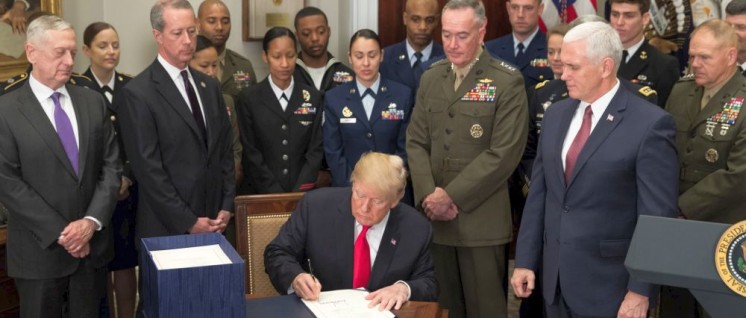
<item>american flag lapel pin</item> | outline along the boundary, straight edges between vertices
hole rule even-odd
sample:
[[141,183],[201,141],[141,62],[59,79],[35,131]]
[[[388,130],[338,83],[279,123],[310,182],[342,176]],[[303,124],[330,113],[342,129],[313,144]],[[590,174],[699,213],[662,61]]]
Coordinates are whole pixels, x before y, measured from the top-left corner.
[[397,240],[393,238],[392,238],[390,242],[392,244],[390,245],[396,246],[397,242]]
[[614,118],[615,117],[611,114],[608,114],[606,120],[610,122],[613,122]]

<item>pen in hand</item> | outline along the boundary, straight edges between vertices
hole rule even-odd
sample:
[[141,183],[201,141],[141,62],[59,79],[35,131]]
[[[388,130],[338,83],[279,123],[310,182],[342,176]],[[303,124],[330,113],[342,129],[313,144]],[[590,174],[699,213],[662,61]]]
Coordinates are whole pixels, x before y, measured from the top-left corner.
[[320,302],[320,283],[316,277],[314,273],[310,258],[306,260],[307,261],[309,272],[313,280],[319,288],[319,293],[317,298]]

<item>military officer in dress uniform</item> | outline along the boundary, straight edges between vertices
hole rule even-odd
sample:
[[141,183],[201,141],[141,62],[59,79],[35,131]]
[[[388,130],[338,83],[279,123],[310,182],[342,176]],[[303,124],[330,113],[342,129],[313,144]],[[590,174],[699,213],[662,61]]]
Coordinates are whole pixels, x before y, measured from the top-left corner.
[[650,0],[610,0],[611,6],[610,23],[620,36],[623,46],[623,55],[617,75],[622,78],[643,86],[649,86],[658,93],[658,105],[664,106],[673,86],[680,76],[678,61],[675,57],[663,54],[649,44],[644,35],[644,28],[650,21]]
[[[746,123],[741,110],[746,98],[746,79],[739,74],[737,63],[737,37],[734,30],[728,23],[721,20],[710,20],[697,27],[692,34],[689,51],[693,75],[680,80],[674,87],[666,108],[675,118],[677,129],[677,144],[680,168],[680,186],[679,207],[684,218],[696,220],[731,224],[746,219],[746,200],[743,195],[743,190],[746,186]],[[686,290],[663,287],[661,307],[662,317],[695,317],[694,300]],[[699,317],[703,312],[698,307]]]
[[200,5],[198,10],[199,34],[208,38],[215,46],[219,55],[219,61],[217,74],[223,93],[230,95],[235,100],[241,90],[257,82],[256,77],[251,61],[236,52],[226,48],[226,43],[230,35],[231,29],[231,20],[230,13],[226,5],[220,0],[205,0]]
[[504,281],[506,273],[506,247],[511,238],[512,226],[507,180],[518,164],[524,149],[528,130],[527,102],[523,80],[520,72],[506,62],[495,59],[481,46],[486,30],[487,20],[482,2],[478,0],[451,0],[444,7],[441,20],[443,45],[447,58],[433,64],[423,75],[407,134],[407,149],[417,205],[433,223],[434,235],[431,247],[440,291],[439,303],[448,309],[451,317],[504,317],[507,313]]
[[523,75],[527,92],[538,83],[553,78],[553,74],[547,59],[547,40],[545,34],[539,29],[538,20],[544,6],[541,0],[511,0],[506,2],[512,33],[485,43],[486,48],[493,56],[511,63],[517,67]]
[[249,193],[277,193],[307,191],[315,188],[317,175],[320,168],[323,155],[321,123],[322,119],[322,96],[316,89],[293,79],[296,56],[296,40],[293,32],[284,27],[274,27],[267,31],[263,40],[263,60],[269,65],[269,75],[264,81],[241,92],[236,107],[242,145],[244,150],[242,163],[244,167],[245,176],[251,188]]

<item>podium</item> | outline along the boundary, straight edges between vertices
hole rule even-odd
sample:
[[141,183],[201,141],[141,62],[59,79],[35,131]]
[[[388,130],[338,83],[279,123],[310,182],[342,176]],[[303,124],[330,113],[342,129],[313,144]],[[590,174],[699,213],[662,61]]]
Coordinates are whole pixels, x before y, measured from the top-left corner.
[[[180,318],[197,317],[246,317],[245,296],[245,263],[225,238],[217,233],[184,235],[161,237],[143,238],[140,253],[140,259],[142,287],[143,309],[146,318],[155,318],[176,317]],[[218,245],[231,262],[227,264],[185,268],[157,269],[151,252],[173,249],[205,246]]]
[[631,276],[640,281],[656,284],[688,288],[712,318],[727,317],[744,317],[746,313],[746,298],[739,295],[728,288],[718,275],[715,263],[715,250],[720,238],[730,225],[724,224],[647,216],[642,215],[638,221],[625,263]]

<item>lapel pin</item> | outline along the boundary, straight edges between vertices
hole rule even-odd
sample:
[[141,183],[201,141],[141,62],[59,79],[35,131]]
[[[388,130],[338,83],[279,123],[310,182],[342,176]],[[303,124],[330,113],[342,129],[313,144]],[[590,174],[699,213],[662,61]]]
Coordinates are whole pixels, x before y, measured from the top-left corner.
[[349,90],[350,94],[355,94],[356,90],[353,88]]
[[381,90],[382,92],[386,92],[387,90],[386,86],[381,86]]
[[204,82],[200,82],[200,86],[204,88],[206,88],[206,84]]
[[390,245],[396,246],[397,242],[397,240],[393,238],[392,238],[390,242],[392,244]]
[[403,54],[400,54],[398,58],[400,59],[398,60],[403,60],[407,57]]
[[610,122],[613,122],[614,118],[614,116],[610,114],[608,114],[606,120]]

